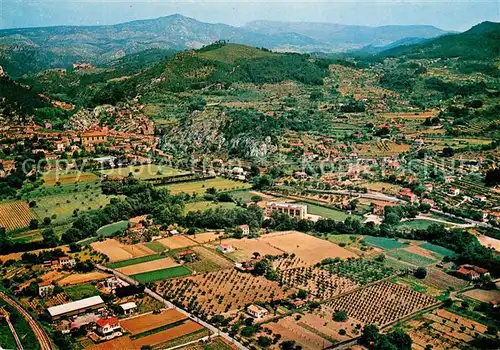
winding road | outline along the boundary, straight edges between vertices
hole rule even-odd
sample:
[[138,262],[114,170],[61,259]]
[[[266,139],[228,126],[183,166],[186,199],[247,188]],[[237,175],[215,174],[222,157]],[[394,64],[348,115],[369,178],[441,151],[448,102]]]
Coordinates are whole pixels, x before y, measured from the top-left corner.
[[37,321],[25,310],[15,301],[2,292],[0,292],[0,298],[2,299],[11,306],[19,312],[26,320],[33,331],[40,345],[41,350],[51,350],[52,346],[49,338],[43,329]]

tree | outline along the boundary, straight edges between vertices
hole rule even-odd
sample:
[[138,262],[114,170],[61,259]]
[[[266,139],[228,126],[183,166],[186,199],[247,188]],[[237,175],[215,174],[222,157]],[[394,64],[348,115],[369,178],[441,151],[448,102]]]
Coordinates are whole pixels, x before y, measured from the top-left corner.
[[297,294],[297,298],[302,299],[306,299],[308,294],[308,292],[307,291],[303,289],[299,289],[298,293]]
[[426,275],[427,275],[427,271],[425,267],[418,267],[414,272],[414,276],[419,279],[425,279]]
[[260,202],[262,199],[262,197],[257,195],[255,195],[251,197],[251,201],[255,203]]
[[395,345],[398,350],[411,350],[412,344],[413,342],[410,336],[405,332],[401,329],[398,329],[388,334],[387,333],[387,337],[392,344]]
[[371,324],[364,327],[360,339],[360,343],[370,348],[370,345],[376,341],[378,339],[379,335],[379,328],[375,325],[371,325]]
[[348,320],[348,316],[346,312],[342,311],[336,311],[333,316],[333,320],[337,322],[344,322]]
[[30,229],[34,230],[38,228],[39,224],[38,220],[36,219],[31,219],[29,225]]
[[443,148],[442,152],[442,156],[445,157],[452,157],[454,154],[454,149],[449,147],[444,147],[446,148]]
[[268,337],[264,336],[259,336],[258,340],[257,341],[258,345],[264,348],[270,347],[272,344],[272,339]]
[[500,168],[494,168],[496,169],[491,169],[486,172],[485,181],[486,186],[495,186],[500,184]]

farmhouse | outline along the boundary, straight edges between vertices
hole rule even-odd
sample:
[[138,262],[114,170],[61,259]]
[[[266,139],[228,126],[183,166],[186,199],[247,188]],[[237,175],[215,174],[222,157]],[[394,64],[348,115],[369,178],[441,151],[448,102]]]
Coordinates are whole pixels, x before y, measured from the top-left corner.
[[218,251],[224,254],[229,253],[230,253],[234,250],[233,249],[232,245],[228,244],[221,244],[216,247],[217,251]]
[[490,276],[489,272],[485,269],[474,265],[465,264],[458,267],[460,268],[455,272],[457,276],[466,279],[473,281],[477,280],[484,276]]
[[262,318],[268,315],[270,313],[269,312],[266,308],[256,305],[253,304],[247,307],[247,313],[251,316],[255,318]]
[[62,257],[61,257],[57,260],[59,261],[59,265],[63,267],[69,267],[71,268],[75,266],[76,264],[76,263],[75,259],[72,259],[66,256]]
[[47,311],[50,317],[53,321],[65,317],[76,315],[84,312],[88,310],[95,310],[100,308],[106,305],[100,296],[95,296],[76,301],[48,308]]
[[249,226],[247,225],[240,225],[239,227],[241,228],[243,236],[248,236],[250,232]]
[[52,294],[55,287],[50,281],[46,281],[38,284],[38,295],[42,298],[44,297]]
[[307,205],[295,204],[291,203],[287,203],[269,202],[266,206],[266,216],[270,216],[274,212],[284,213],[296,218],[301,219],[307,219]]
[[128,302],[120,305],[120,309],[121,313],[125,315],[134,313],[135,312],[136,312],[138,307],[137,306],[135,302]]
[[121,327],[119,322],[117,318],[115,317],[108,317],[110,318],[100,319],[96,322],[97,329],[97,333],[103,337],[104,337],[108,338],[121,331]]

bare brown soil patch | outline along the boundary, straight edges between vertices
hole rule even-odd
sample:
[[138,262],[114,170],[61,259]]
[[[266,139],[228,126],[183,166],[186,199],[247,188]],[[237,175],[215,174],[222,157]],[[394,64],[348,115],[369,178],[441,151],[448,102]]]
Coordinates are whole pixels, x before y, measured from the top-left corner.
[[101,272],[89,272],[91,273],[81,274],[72,274],[58,281],[58,284],[62,286],[79,284],[102,280],[106,278],[111,276],[110,274]]
[[130,275],[136,274],[163,269],[179,265],[170,257],[165,258],[151,261],[137,264],[115,269],[123,274]]
[[191,246],[198,244],[189,238],[184,236],[173,236],[171,237],[165,238],[158,240],[158,241],[166,247],[170,249],[176,249],[183,248]]
[[141,347],[147,345],[156,346],[166,342],[192,333],[200,330],[204,328],[204,327],[193,321],[189,320],[181,325],[150,335],[132,341],[132,342],[136,349],[141,349]]
[[174,309],[170,309],[164,311],[159,314],[149,314],[131,318],[124,320],[120,322],[122,327],[128,331],[133,335],[139,334],[173,323],[183,320],[187,319],[187,316]]

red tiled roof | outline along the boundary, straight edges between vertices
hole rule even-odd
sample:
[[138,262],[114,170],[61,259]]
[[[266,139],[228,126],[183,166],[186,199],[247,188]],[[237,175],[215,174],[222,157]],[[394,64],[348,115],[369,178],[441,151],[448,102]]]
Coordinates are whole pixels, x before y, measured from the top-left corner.
[[103,319],[99,319],[96,323],[98,327],[103,327],[107,325],[114,325],[118,324],[118,319],[115,317],[111,317],[109,318]]

